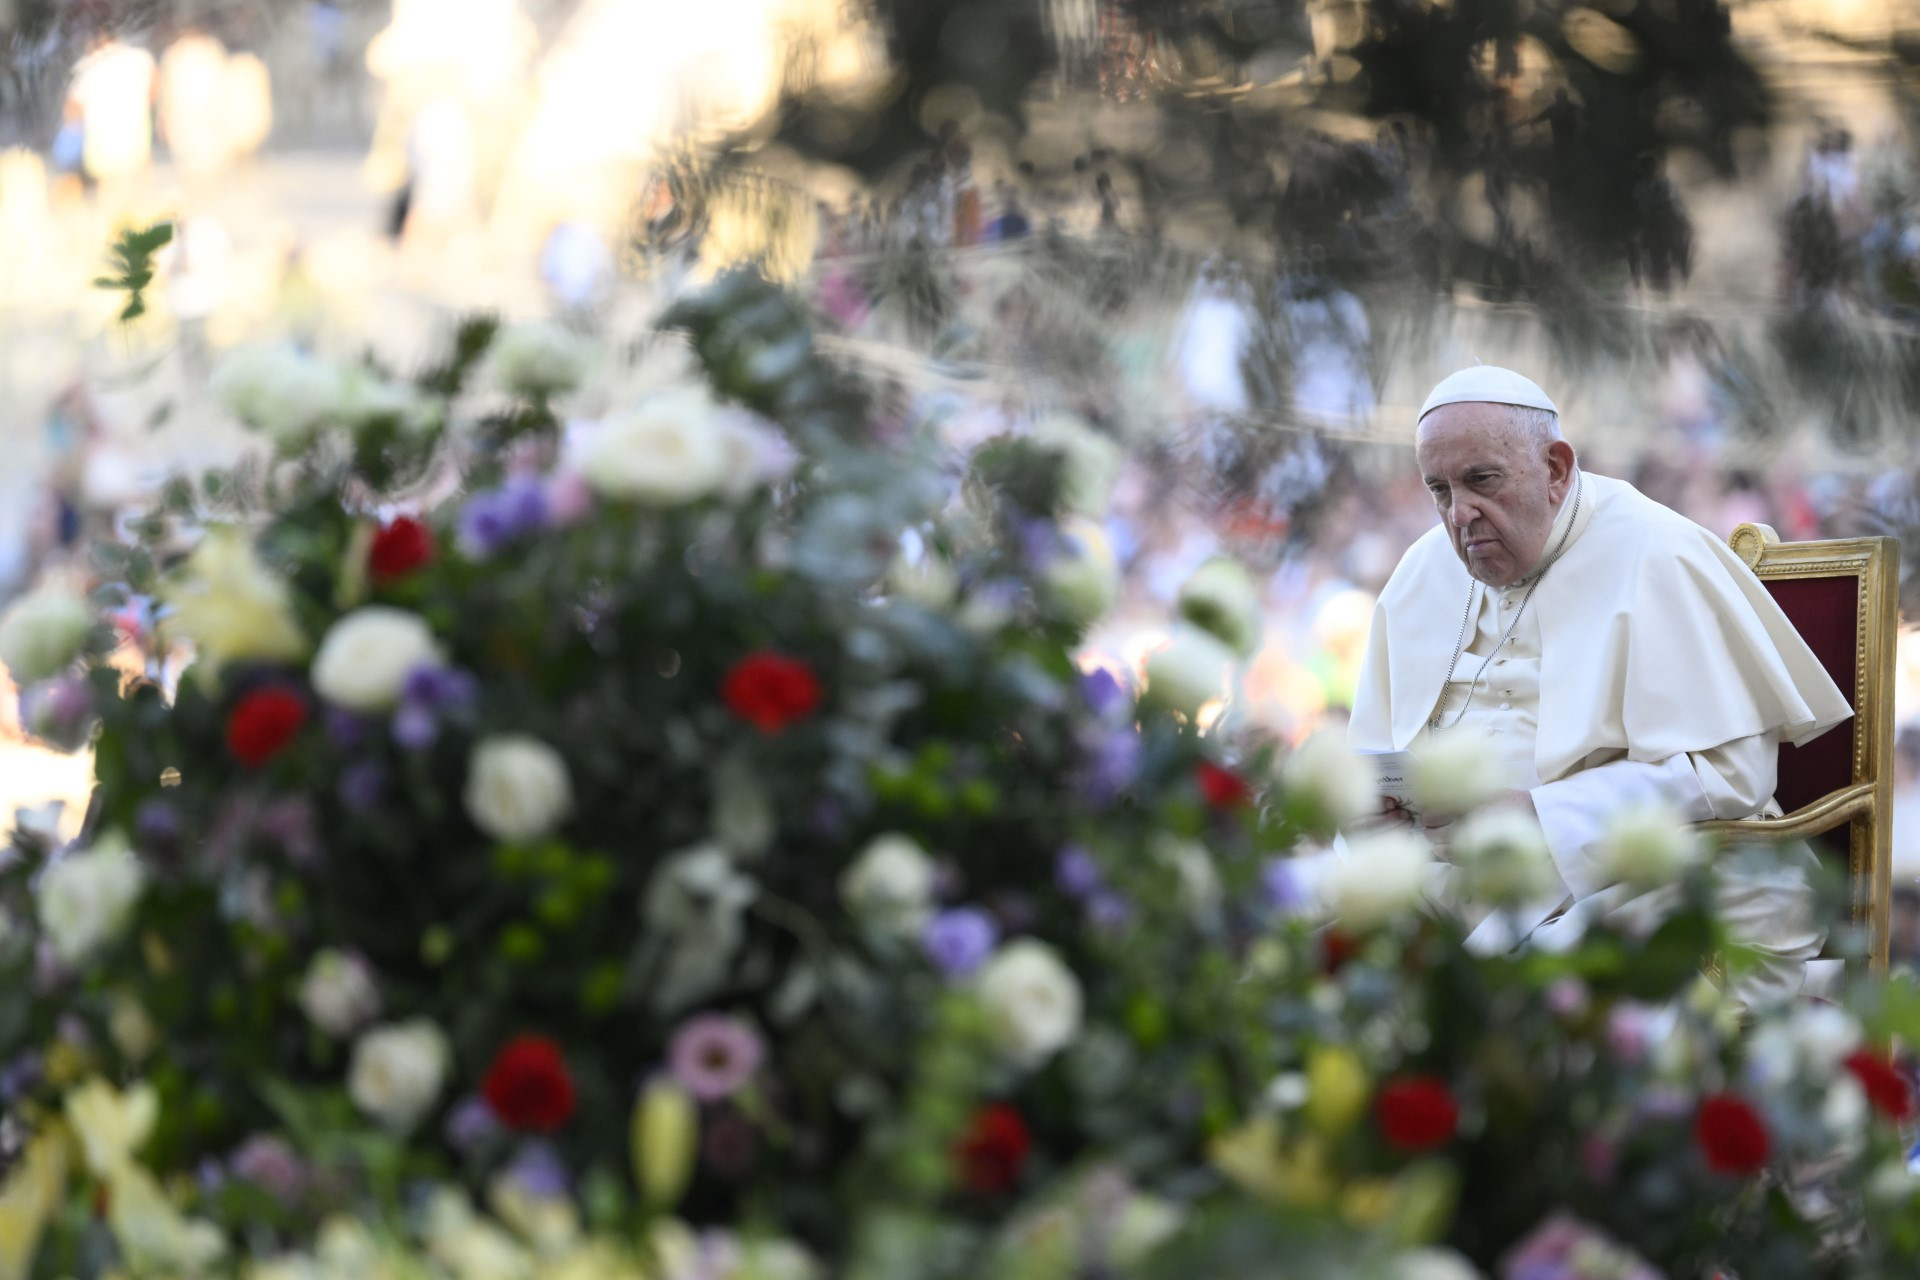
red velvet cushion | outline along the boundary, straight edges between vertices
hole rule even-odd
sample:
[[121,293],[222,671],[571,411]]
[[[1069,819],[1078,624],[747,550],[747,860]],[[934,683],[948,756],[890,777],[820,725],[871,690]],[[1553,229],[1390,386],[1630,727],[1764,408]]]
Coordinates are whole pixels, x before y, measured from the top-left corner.
[[[1857,618],[1859,582],[1853,575],[1792,580],[1762,579],[1765,586],[1834,680],[1851,705],[1856,705]],[[1784,744],[1780,748],[1776,798],[1785,813],[1852,784],[1853,722],[1849,720],[1801,747]]]

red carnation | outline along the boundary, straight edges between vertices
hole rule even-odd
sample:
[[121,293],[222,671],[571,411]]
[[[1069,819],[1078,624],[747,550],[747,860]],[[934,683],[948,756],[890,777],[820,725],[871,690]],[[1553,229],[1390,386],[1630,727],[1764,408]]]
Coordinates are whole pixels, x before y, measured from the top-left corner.
[[822,702],[820,682],[807,662],[766,650],[751,654],[737,662],[724,679],[722,696],[730,711],[772,736],[811,714]]
[[576,1107],[576,1091],[561,1051],[553,1041],[542,1036],[524,1035],[513,1038],[499,1050],[482,1083],[482,1094],[491,1110],[506,1127],[522,1132],[549,1133],[556,1131],[573,1115]]
[[1210,761],[1201,761],[1195,773],[1205,802],[1216,811],[1236,809],[1251,801],[1252,791],[1248,784],[1235,773]]
[[241,698],[229,715],[226,726],[226,741],[231,754],[245,767],[256,768],[266,763],[291,743],[305,723],[308,715],[307,705],[299,695],[285,688],[270,687],[253,691]]
[[1703,1098],[1696,1115],[1693,1134],[1710,1169],[1719,1174],[1749,1175],[1759,1171],[1766,1162],[1770,1147],[1769,1135],[1759,1113],[1745,1099],[1729,1094],[1718,1094]]
[[1912,1087],[1907,1079],[1890,1063],[1863,1048],[1844,1059],[1844,1065],[1860,1083],[1873,1107],[1883,1115],[1897,1122],[1906,1122],[1914,1117],[1916,1110]]
[[431,532],[418,520],[403,516],[383,525],[375,536],[369,551],[368,566],[374,580],[381,583],[390,582],[405,576],[431,562],[436,551]]
[[1376,1098],[1374,1109],[1376,1122],[1387,1143],[1402,1151],[1422,1152],[1444,1145],[1455,1135],[1459,1118],[1459,1107],[1445,1082],[1436,1077],[1423,1075],[1398,1078],[1383,1085]]
[[1027,1125],[1017,1110],[1006,1104],[993,1104],[980,1109],[953,1151],[958,1178],[964,1188],[976,1194],[990,1196],[1005,1192],[1015,1185],[1031,1151],[1032,1140]]

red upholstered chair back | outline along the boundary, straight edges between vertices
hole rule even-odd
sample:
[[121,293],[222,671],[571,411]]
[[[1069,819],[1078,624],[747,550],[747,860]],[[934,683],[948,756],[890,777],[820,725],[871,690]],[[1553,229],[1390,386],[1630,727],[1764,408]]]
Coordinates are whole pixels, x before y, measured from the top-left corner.
[[[1785,543],[1767,526],[1747,524],[1735,529],[1730,546],[1757,576],[1827,670],[1854,710],[1853,719],[1800,747],[1781,745],[1775,796],[1786,816],[1766,822],[1702,824],[1723,834],[1749,833],[1748,838],[1809,840],[1824,854],[1842,862],[1849,876],[1852,923],[1865,932],[1866,958],[1878,969],[1886,964],[1891,887],[1893,664],[1898,622],[1898,542],[1890,537]],[[1840,950],[1857,958],[1861,952],[1847,943]]]

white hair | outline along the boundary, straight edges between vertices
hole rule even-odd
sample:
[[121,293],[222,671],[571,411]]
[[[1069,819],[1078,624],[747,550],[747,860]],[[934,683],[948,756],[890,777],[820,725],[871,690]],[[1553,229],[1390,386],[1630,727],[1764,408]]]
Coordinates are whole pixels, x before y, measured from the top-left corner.
[[1542,448],[1563,438],[1558,414],[1548,410],[1523,406],[1506,406],[1513,426],[1535,447]]

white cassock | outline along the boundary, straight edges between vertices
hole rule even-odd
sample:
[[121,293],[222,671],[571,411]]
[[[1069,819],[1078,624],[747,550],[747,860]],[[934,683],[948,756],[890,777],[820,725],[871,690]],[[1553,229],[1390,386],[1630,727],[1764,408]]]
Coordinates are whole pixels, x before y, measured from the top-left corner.
[[[1751,571],[1715,536],[1619,480],[1578,472],[1545,543],[1546,558],[1568,536],[1524,607],[1529,585],[1476,589],[1441,526],[1421,537],[1402,559],[1376,606],[1349,729],[1349,745],[1360,751],[1413,750],[1432,740],[1436,701],[1446,685],[1439,734],[1472,736],[1504,764],[1509,786],[1529,791],[1564,889],[1512,923],[1541,940],[1599,914],[1650,921],[1674,898],[1674,888],[1636,895],[1606,881],[1595,855],[1609,816],[1625,807],[1664,802],[1692,821],[1779,815],[1773,796],[1779,742],[1804,743],[1852,716],[1847,701]],[[1757,948],[1763,960],[1736,991],[1747,1004],[1768,1003],[1796,995],[1824,938],[1805,875],[1796,868],[1764,875],[1727,868],[1717,884],[1720,910],[1733,938]],[[1509,940],[1498,917],[1476,929],[1472,943],[1496,948]],[[1449,682],[1448,667],[1472,590],[1465,646]],[[1548,922],[1569,898],[1571,909]]]

